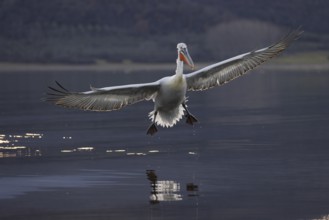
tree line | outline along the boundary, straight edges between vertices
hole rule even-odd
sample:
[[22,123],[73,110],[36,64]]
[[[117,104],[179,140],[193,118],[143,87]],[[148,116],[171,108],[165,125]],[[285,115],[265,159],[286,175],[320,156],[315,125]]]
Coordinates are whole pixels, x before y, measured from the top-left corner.
[[[326,49],[328,29],[325,21],[329,20],[329,14],[326,9],[329,5],[326,1],[320,0],[309,1],[301,0],[284,1],[236,0],[229,1],[219,0],[179,0],[158,1],[154,0],[71,0],[67,1],[61,0],[44,1],[36,0],[1,0],[0,5],[0,62],[42,62],[93,63],[101,60],[109,62],[120,62],[126,60],[141,62],[172,62],[176,52],[176,44],[182,41],[188,43],[193,51],[196,58],[201,61],[208,60],[214,60],[237,53],[241,50],[251,49],[269,43],[266,39],[273,40],[292,27],[296,27],[302,24],[312,34],[308,34],[306,38],[310,49]],[[312,9],[318,16],[305,16],[312,13]]]

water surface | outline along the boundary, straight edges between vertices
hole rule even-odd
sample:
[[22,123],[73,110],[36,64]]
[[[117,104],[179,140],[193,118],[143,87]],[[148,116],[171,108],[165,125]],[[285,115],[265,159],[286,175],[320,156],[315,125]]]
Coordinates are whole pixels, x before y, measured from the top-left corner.
[[288,72],[261,69],[221,87],[204,92],[189,93],[188,108],[200,121],[193,128],[182,121],[172,129],[159,128],[159,132],[153,137],[147,136],[146,131],[150,123],[147,116],[153,107],[151,102],[142,102],[119,111],[104,113],[63,109],[40,101],[48,85],[54,85],[55,80],[60,81],[66,87],[75,91],[87,91],[90,85],[97,87],[153,81],[167,74],[163,72],[90,72],[86,71],[36,72],[1,72],[0,88],[0,219],[212,219],[327,219],[329,212],[329,147],[329,76],[327,72],[316,71]]

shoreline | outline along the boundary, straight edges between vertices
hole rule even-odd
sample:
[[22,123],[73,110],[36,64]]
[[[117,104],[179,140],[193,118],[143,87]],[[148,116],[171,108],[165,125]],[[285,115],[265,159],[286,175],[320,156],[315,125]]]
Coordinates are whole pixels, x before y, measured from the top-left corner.
[[[42,71],[82,71],[123,71],[127,73],[137,71],[170,71],[175,69],[175,63],[117,63],[95,64],[84,64],[80,65],[70,64],[41,64],[35,63],[31,64],[19,63],[0,63],[0,73],[31,71],[39,72]],[[329,63],[313,64],[306,64],[292,63],[288,64],[284,63],[269,63],[261,66],[256,69],[262,68],[264,70],[282,70],[291,71],[302,70],[300,71],[315,70],[320,71],[329,70]],[[200,69],[214,63],[196,63],[196,70]],[[187,72],[191,72],[190,70]]]

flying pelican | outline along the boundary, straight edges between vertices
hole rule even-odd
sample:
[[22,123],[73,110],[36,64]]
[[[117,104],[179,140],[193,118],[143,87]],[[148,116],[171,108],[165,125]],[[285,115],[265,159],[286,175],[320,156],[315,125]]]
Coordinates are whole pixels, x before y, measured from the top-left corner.
[[188,111],[186,104],[186,91],[202,91],[213,87],[222,85],[244,74],[277,55],[284,50],[295,40],[299,38],[303,31],[298,28],[287,35],[278,42],[270,46],[254,51],[248,52],[206,67],[188,74],[183,74],[183,65],[185,63],[193,69],[194,65],[185,43],[179,43],[177,46],[178,56],[176,61],[177,65],[176,70],[174,75],[165,77],[155,82],[140,84],[135,84],[98,88],[91,87],[91,91],[81,92],[73,92],[69,91],[56,81],[58,88],[48,87],[53,93],[49,93],[45,100],[60,106],[85,110],[96,111],[108,111],[117,110],[134,103],[145,100],[153,100],[155,109],[148,114],[152,122],[146,133],[153,136],[158,130],[156,125],[164,127],[173,127],[184,115],[186,118],[186,123],[192,125],[199,120]]

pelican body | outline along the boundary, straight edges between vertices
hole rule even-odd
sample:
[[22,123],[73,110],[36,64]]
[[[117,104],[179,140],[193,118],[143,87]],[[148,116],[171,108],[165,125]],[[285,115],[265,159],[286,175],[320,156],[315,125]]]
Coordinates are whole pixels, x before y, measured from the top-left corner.
[[153,122],[149,129],[147,133],[152,135],[157,131],[156,124],[157,124],[163,127],[171,127],[177,123],[183,116],[185,109],[186,113],[187,123],[193,125],[193,122],[197,122],[197,120],[194,116],[189,113],[185,105],[187,88],[187,84],[185,76],[183,73],[183,64],[185,63],[193,69],[194,65],[192,60],[188,52],[187,47],[185,43],[179,43],[177,46],[178,53],[176,73],[175,75],[163,78],[158,81],[160,86],[158,91],[154,98],[154,111],[150,112],[149,115]]
[[163,127],[172,127],[185,116],[188,124],[192,125],[198,120],[188,110],[186,104],[186,91],[202,91],[213,87],[222,85],[244,74],[277,55],[287,48],[293,41],[299,38],[303,31],[298,28],[287,35],[278,42],[270,46],[254,51],[248,52],[206,67],[188,74],[183,74],[184,63],[194,69],[194,65],[185,43],[178,43],[177,50],[176,70],[175,74],[150,83],[136,84],[98,88],[91,87],[91,91],[81,92],[70,92],[57,82],[58,88],[48,87],[53,93],[49,93],[45,100],[60,106],[85,110],[96,111],[109,111],[121,109],[125,106],[145,100],[153,100],[155,109],[148,114],[152,122],[146,134],[153,135],[158,131],[156,124]]

